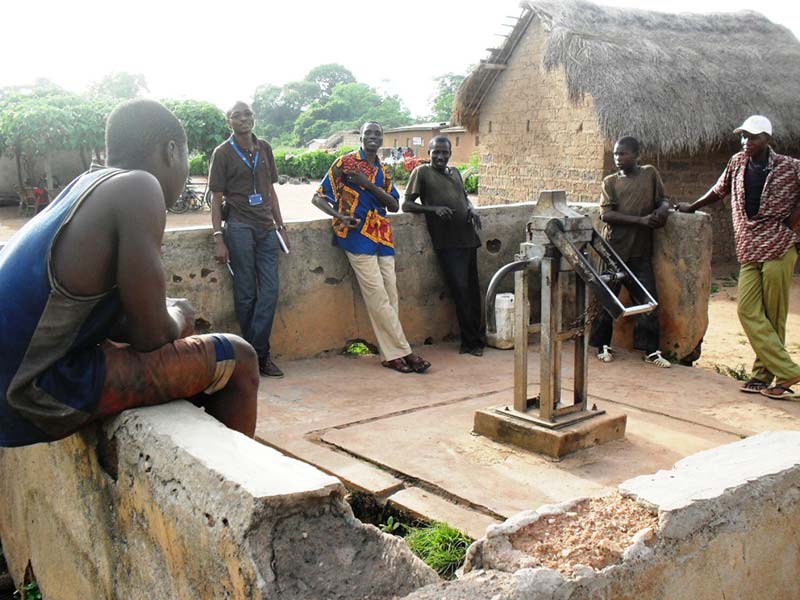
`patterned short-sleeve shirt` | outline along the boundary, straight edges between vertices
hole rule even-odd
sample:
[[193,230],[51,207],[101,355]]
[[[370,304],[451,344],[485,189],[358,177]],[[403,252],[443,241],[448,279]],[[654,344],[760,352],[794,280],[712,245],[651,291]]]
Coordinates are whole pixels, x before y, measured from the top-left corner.
[[768,174],[763,189],[759,211],[750,219],[745,212],[745,174],[748,158],[744,152],[738,153],[731,158],[726,168],[712,190],[720,197],[731,195],[731,204],[737,259],[739,263],[764,262],[779,258],[793,245],[800,242],[800,237],[784,223],[800,201],[800,160],[776,153],[770,148],[767,168]]
[[366,159],[363,150],[346,154],[335,160],[319,186],[317,193],[325,197],[330,204],[341,213],[360,219],[360,227],[352,229],[335,217],[332,222],[335,243],[343,249],[354,254],[376,254],[380,256],[389,256],[394,254],[394,245],[391,226],[385,206],[369,191],[346,181],[345,172],[359,171],[364,173],[375,186],[380,187],[395,198],[399,200],[399,194],[392,182],[392,177],[385,165],[377,159],[371,165]]

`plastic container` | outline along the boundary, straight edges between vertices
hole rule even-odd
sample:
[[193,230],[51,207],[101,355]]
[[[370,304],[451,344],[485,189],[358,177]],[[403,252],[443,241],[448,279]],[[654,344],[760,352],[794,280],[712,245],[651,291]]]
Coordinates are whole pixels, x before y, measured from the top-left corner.
[[495,300],[496,333],[487,332],[487,344],[498,349],[509,349],[514,347],[514,293],[502,293],[496,295]]

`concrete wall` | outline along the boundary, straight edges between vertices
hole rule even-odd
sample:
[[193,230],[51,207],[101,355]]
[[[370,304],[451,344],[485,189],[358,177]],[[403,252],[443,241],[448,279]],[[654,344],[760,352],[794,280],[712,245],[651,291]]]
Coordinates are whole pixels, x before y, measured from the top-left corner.
[[[281,291],[271,342],[273,352],[279,357],[292,358],[312,356],[324,351],[341,349],[349,339],[360,338],[375,341],[357,283],[342,251],[331,246],[330,220],[317,220],[289,224],[293,252],[281,257],[280,270]],[[666,228],[657,233],[663,253],[658,283],[663,289],[664,302],[661,311],[664,350],[680,358],[686,356],[702,338],[707,324],[711,229],[705,216],[673,214]],[[396,262],[401,321],[411,344],[456,339],[458,332],[454,307],[432,248],[423,218],[417,215],[402,214],[391,216],[397,251]],[[168,296],[188,298],[197,309],[198,331],[239,331],[233,308],[231,279],[227,270],[214,262],[210,227],[171,231],[165,235],[164,252]],[[483,224],[483,246],[478,250],[479,278],[484,293],[493,274],[502,266],[512,261],[524,237],[524,230],[532,209],[531,203],[479,208]],[[564,314],[565,322],[574,316],[570,298],[566,298]],[[513,277],[508,277],[499,291],[513,291]],[[586,205],[582,209],[596,217],[598,210],[596,205]],[[534,281],[532,288],[536,295],[539,282]],[[533,312],[538,315],[538,305],[533,305]],[[624,347],[630,341],[619,341]]]
[[0,451],[0,535],[11,575],[19,586],[29,563],[46,600],[144,600],[148,599],[203,600],[267,598],[271,600],[393,598],[439,580],[433,571],[412,555],[403,541],[356,520],[344,498],[345,490],[339,480],[230,430],[189,403],[179,402],[157,407],[129,411],[99,427],[90,427],[60,442]]
[[[271,345],[277,356],[292,358],[315,355],[324,351],[341,349],[348,339],[361,338],[374,342],[374,337],[357,284],[343,252],[331,244],[332,234],[329,219],[289,223],[292,248],[290,255],[281,255],[280,270],[281,289]],[[454,306],[449,296],[422,217],[409,214],[391,216],[397,251],[396,259],[401,321],[411,344],[454,338],[458,332]],[[206,330],[239,331],[233,308],[231,279],[227,269],[214,263],[210,228],[166,232],[164,243],[164,259],[169,296],[188,298],[198,310],[197,318],[208,324]],[[484,224],[484,247],[479,250],[479,273],[484,290],[495,271],[512,259],[524,237],[524,226],[531,212],[529,204],[505,207],[480,209]],[[513,285],[510,279],[503,291],[511,291]],[[492,251],[485,249],[490,240]]]
[[[543,567],[513,545],[514,536],[540,519],[569,511],[575,501],[518,514],[503,524],[489,527],[486,535],[469,549],[466,567],[467,576],[458,582],[424,588],[409,595],[405,600],[520,600],[524,599],[558,600],[736,600],[799,599],[800,553],[796,526],[800,521],[800,431],[766,433],[690,456],[676,463],[673,469],[635,478],[620,485],[620,491],[660,515],[657,532],[641,531],[632,545],[622,551],[621,561],[598,571],[588,567],[577,567],[570,577]],[[593,531],[593,523],[586,523],[587,530]]]
[[[424,158],[428,156],[428,146],[432,138],[438,135],[445,135],[451,140],[452,148],[451,165],[457,165],[467,163],[475,149],[476,136],[465,131],[459,132],[442,132],[438,129],[427,129],[393,131],[387,130],[384,136],[384,147],[390,148],[411,146],[416,156]],[[413,137],[422,137],[422,144],[418,146],[412,146]]]
[[[52,174],[58,178],[62,187],[68,183],[84,170],[79,153],[74,151],[55,152],[52,159]],[[6,157],[0,157],[0,194],[14,193],[15,187],[18,185],[16,163],[15,159]],[[31,173],[25,172],[23,162],[23,180],[27,177],[34,179],[34,183],[44,175],[45,171],[44,163],[40,160],[35,168],[35,172]]]

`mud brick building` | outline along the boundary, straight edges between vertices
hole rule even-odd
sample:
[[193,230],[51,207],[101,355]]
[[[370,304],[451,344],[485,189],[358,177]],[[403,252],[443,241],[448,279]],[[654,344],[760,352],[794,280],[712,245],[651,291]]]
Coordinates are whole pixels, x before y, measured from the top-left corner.
[[[635,135],[643,144],[642,162],[658,166],[670,197],[676,201],[693,200],[712,186],[739,145],[731,131],[752,113],[769,116],[775,129],[774,150],[800,156],[800,44],[790,31],[751,11],[723,14],[673,14],[603,7],[584,2],[525,2],[521,4],[522,13],[499,48],[491,50],[460,87],[454,105],[454,120],[477,138],[480,161],[480,195],[497,204],[533,200],[541,189],[565,189],[571,201],[598,201],[602,177],[614,171],[611,152],[614,140],[623,135]],[[714,256],[722,260],[734,258],[729,200],[708,208],[715,227]]]

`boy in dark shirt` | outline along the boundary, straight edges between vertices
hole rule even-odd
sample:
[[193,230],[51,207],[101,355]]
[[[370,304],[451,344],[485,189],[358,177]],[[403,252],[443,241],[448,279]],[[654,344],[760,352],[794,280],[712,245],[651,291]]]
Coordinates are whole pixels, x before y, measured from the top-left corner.
[[[604,233],[610,244],[653,298],[657,300],[655,278],[651,262],[652,250],[652,230],[664,226],[668,216],[669,205],[660,176],[655,168],[649,165],[638,166],[639,141],[632,137],[622,137],[615,144],[613,154],[618,172],[606,177],[602,183],[601,217],[606,226]],[[634,348],[645,351],[644,361],[665,369],[671,367],[670,362],[661,356],[659,349],[659,324],[657,310],[636,317],[634,332]],[[603,310],[592,323],[590,345],[598,348],[597,358],[603,362],[611,362],[614,357],[611,345],[613,326],[611,317]],[[628,288],[635,303],[643,303],[644,299],[639,297],[635,290]]]
[[[481,243],[475,228],[480,228],[480,221],[466,195],[460,173],[457,169],[447,166],[452,152],[450,140],[444,136],[438,136],[430,141],[428,153],[432,163],[418,166],[411,174],[406,190],[403,211],[424,214],[435,252],[440,262],[455,304],[461,337],[461,352],[481,357],[484,347],[481,328],[481,311],[480,292],[477,270],[477,248]],[[414,202],[418,197],[422,204]]]

